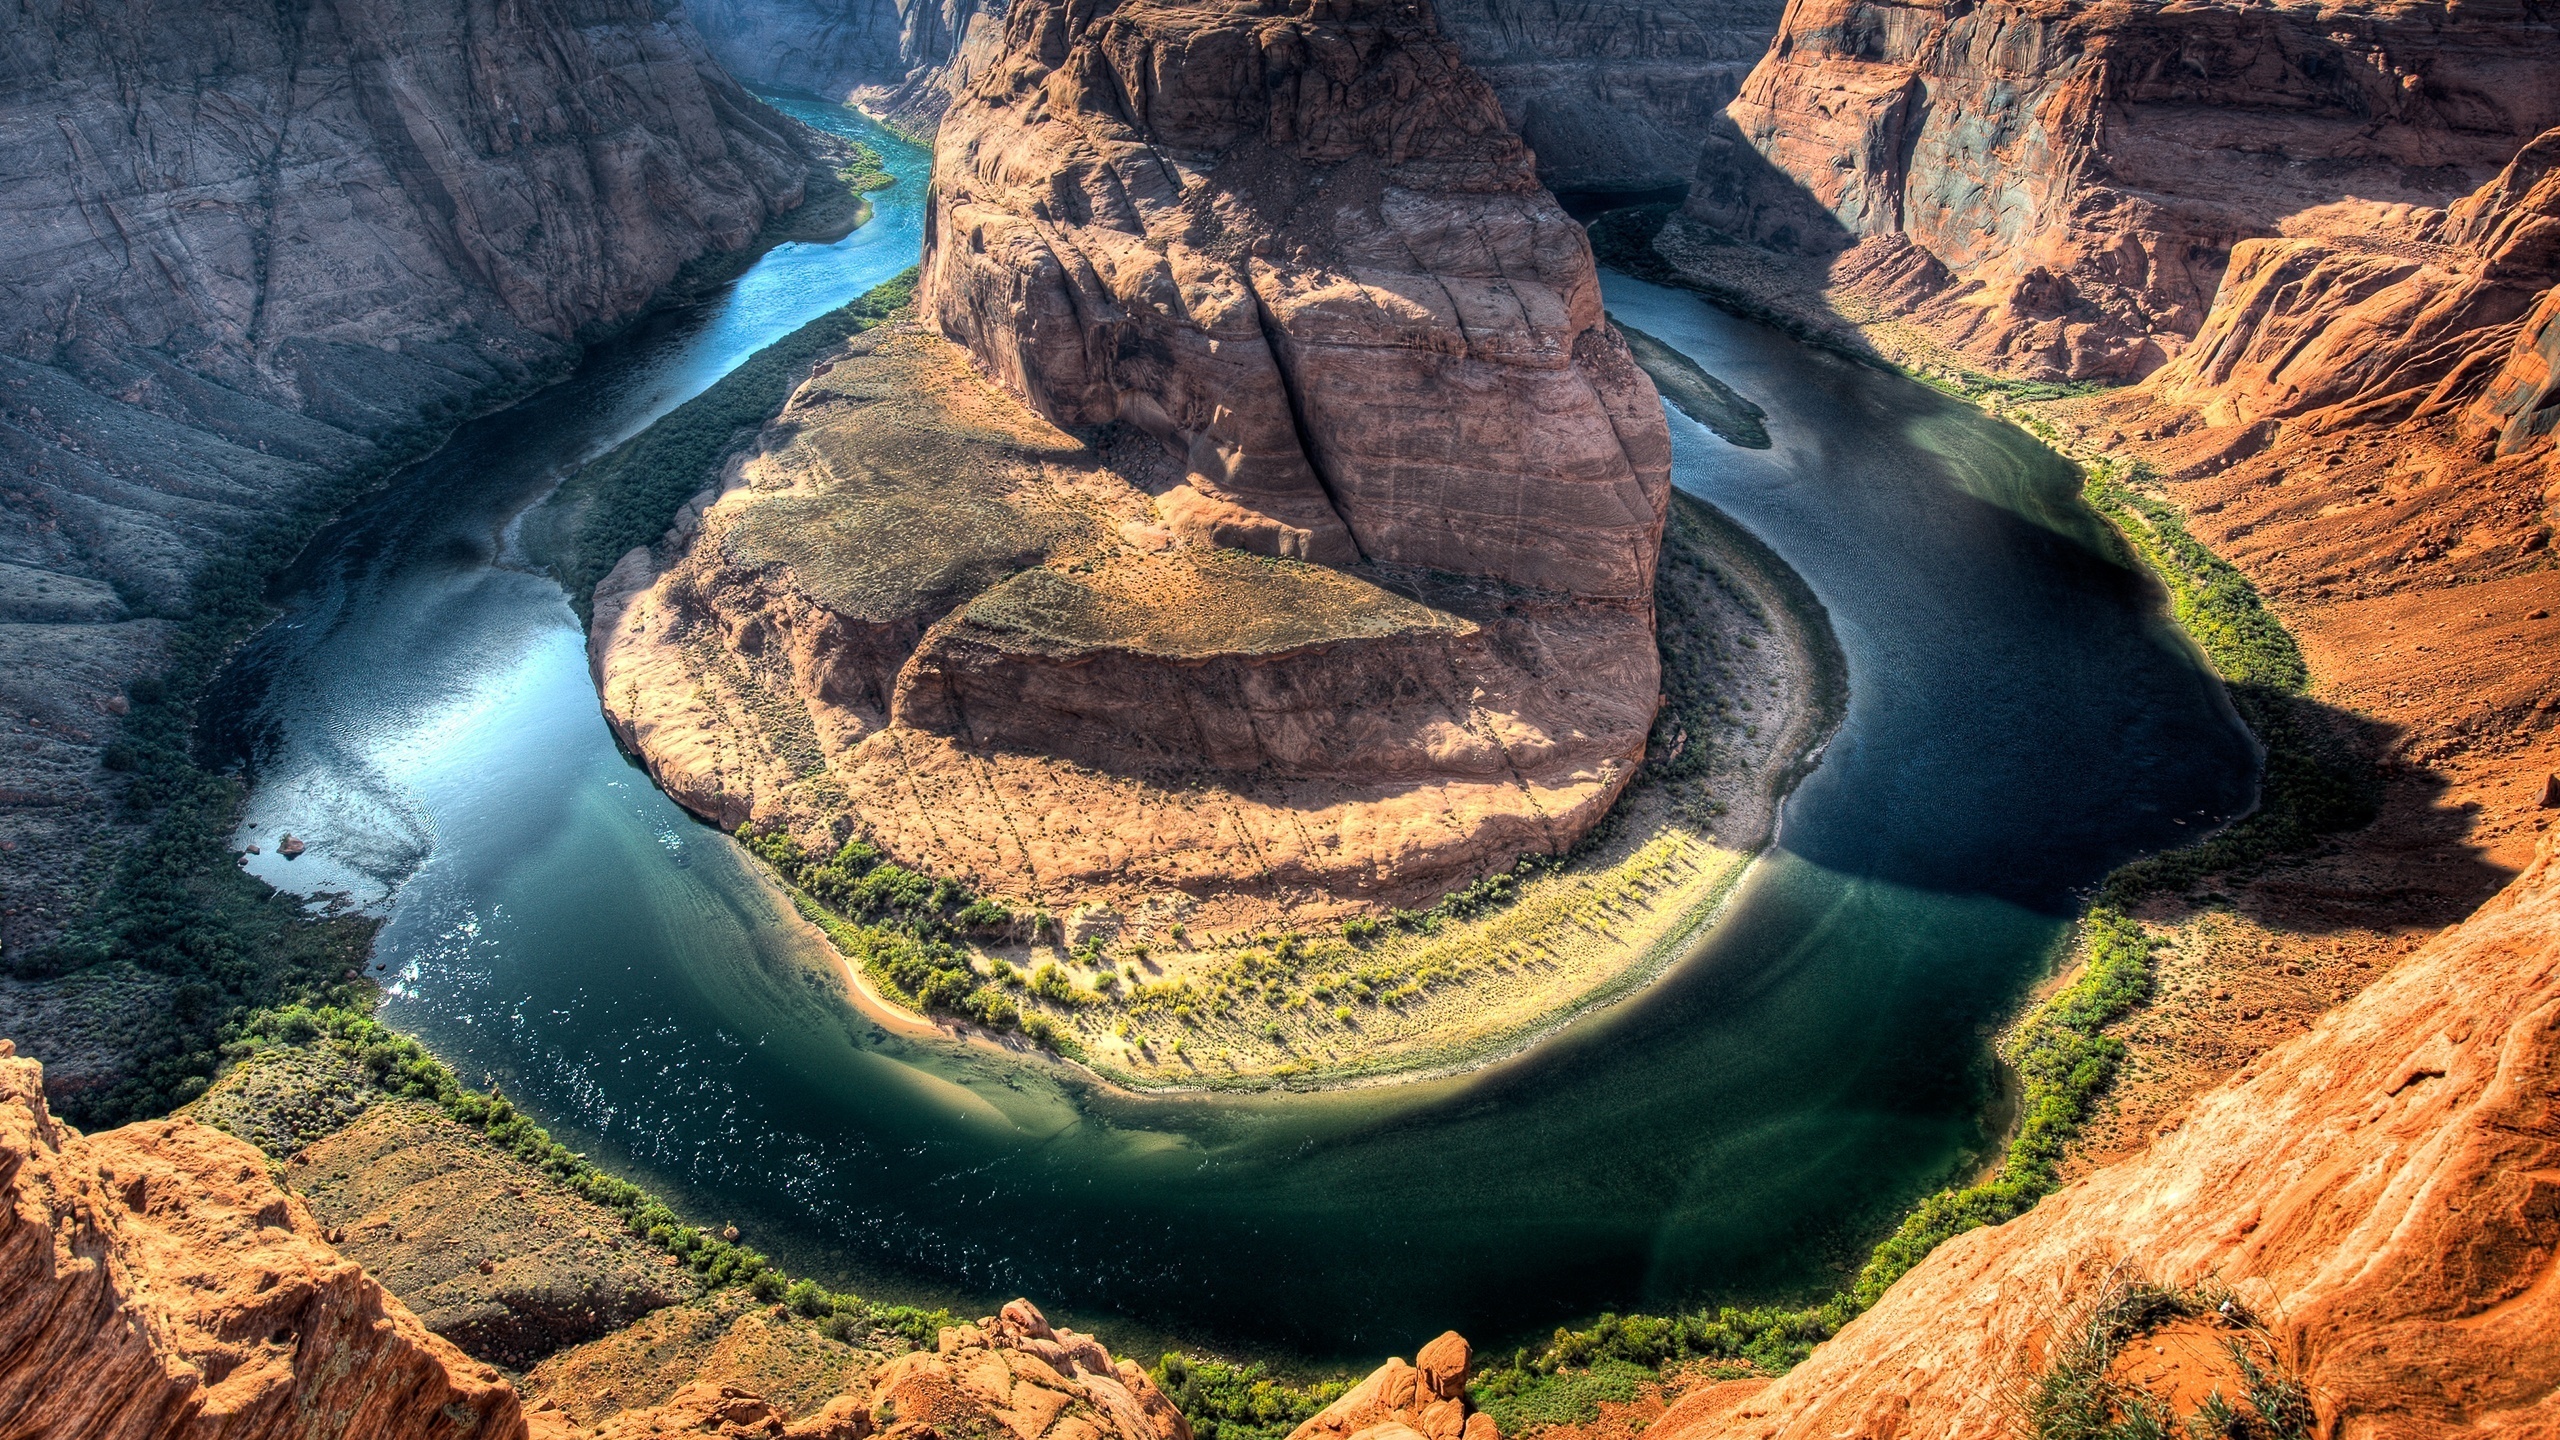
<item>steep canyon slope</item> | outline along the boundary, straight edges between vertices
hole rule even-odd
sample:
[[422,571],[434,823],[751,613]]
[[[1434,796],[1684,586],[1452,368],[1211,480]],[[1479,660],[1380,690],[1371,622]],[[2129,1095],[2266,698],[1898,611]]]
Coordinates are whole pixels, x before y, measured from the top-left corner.
[[2560,116],[2560,32],[2533,4],[2131,4],[2120,0],[1950,4],[1823,0],[1798,6],[1728,112],[1733,128],[1706,147],[1682,221],[1740,240],[1825,255],[1846,249],[1833,280],[1978,365],[2029,378],[2131,380],[2178,353],[2202,326],[2234,247],[2337,202],[2438,208],[2485,182]]
[[1100,8],[1015,4],[1000,55],[945,116],[917,309],[925,325],[887,325],[820,366],[753,454],[656,557],[637,551],[598,594],[595,640],[607,711],[667,788],[702,814],[782,825],[822,854],[858,830],[898,858],[1011,895],[1328,905],[1408,896],[1579,838],[1607,809],[1641,761],[1659,690],[1651,595],[1668,494],[1668,441],[1656,394],[1603,316],[1587,240],[1546,194],[1491,95],[1416,10],[1384,3],[1303,15],[1277,6],[1140,3]]
[[198,570],[271,522],[417,448],[466,413],[556,370],[591,328],[629,316],[698,255],[747,247],[770,217],[801,202],[809,161],[789,125],[716,68],[674,5],[656,0],[551,0],[380,5],[354,1],[301,6],[28,5],[13,13],[0,82],[0,322],[0,709],[8,718],[10,760],[0,784],[0,947],[20,955],[56,934],[121,834],[108,818],[116,777],[98,768],[134,680],[157,672]]

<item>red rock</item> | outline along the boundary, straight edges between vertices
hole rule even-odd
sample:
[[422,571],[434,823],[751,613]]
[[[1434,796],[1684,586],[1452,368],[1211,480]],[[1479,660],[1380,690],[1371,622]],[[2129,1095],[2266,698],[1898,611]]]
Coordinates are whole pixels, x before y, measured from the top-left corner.
[[144,1122],[87,1137],[51,1118],[42,1095],[42,1067],[0,1040],[0,1357],[0,1431],[30,1440],[136,1440],[340,1436],[499,1440],[527,1434],[517,1395],[493,1371],[426,1330],[404,1306],[328,1245],[304,1204],[269,1181],[263,1156],[249,1144],[189,1120]]

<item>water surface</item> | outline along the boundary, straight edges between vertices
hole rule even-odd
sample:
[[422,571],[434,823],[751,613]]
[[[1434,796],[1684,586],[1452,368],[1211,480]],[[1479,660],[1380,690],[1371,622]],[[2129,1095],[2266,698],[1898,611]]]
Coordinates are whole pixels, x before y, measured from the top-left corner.
[[1773,450],[1739,451],[1673,412],[1678,484],[1735,514],[1798,568],[1829,608],[1851,668],[1848,720],[1716,930],[1659,985],[1516,1061],[1459,1079],[1329,1094],[1143,1099],[1093,1092],[1064,1073],[883,1033],[841,1003],[826,952],[721,836],[690,821],[614,751],[561,592],[508,560],[505,526],[568,465],[621,439],[776,336],[913,262],[924,157],[842,112],[800,103],[795,112],[870,138],[904,178],[851,240],[775,251],[724,295],[600,349],[570,382],[478,424],[322,537],[293,573],[286,611],[227,676],[210,716],[256,768],[247,832],[308,837],[301,861],[260,857],[258,873],[304,893],[344,890],[388,914],[376,951],[394,986],[385,1014],[477,1079],[487,1075],[565,1139],[798,1268],[878,1294],[977,1305],[1019,1293],[1124,1339],[1145,1331],[1323,1361],[1376,1359],[1451,1326],[1499,1344],[1605,1309],[1816,1293],[1915,1197],[1982,1162],[1997,1079],[1987,1037],[2048,964],[2083,888],[2124,858],[2183,839],[2249,801],[2253,759],[2217,690],[2081,506],[2069,467],[2019,434],[1925,389],[1803,346],[1676,293],[1609,276],[1609,303],[1767,409]]

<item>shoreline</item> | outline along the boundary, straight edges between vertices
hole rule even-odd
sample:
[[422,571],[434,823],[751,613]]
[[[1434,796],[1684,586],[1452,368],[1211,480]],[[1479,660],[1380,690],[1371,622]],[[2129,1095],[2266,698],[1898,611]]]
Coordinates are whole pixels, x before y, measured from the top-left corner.
[[[782,892],[844,975],[846,1001],[864,1017],[910,1037],[933,1035],[1019,1060],[1037,1060],[1118,1095],[1160,1099],[1219,1093],[1316,1093],[1451,1079],[1515,1060],[1570,1029],[1646,992],[1696,952],[1776,836],[1786,796],[1816,767],[1846,714],[1845,664],[1818,599],[1780,556],[1709,502],[1678,492],[1698,550],[1744,590],[1783,649],[1786,719],[1726,817],[1743,822],[1734,845],[1670,812],[1665,786],[1648,769],[1584,844],[1585,853],[1526,883],[1520,896],[1485,918],[1450,922],[1447,932],[1397,942],[1405,951],[1497,943],[1490,934],[1534,904],[1555,907],[1565,886],[1596,884],[1658,849],[1689,868],[1672,904],[1646,907],[1631,935],[1610,937],[1597,961],[1581,958],[1563,968],[1578,975],[1600,970],[1598,980],[1561,1001],[1475,1033],[1435,1042],[1429,1032],[1329,1062],[1160,1080],[1094,1054],[1066,1055],[966,1020],[915,1011],[879,992],[831,930],[854,923],[828,913],[765,862],[749,856],[764,880]],[[1481,1008],[1480,987],[1457,983],[1433,999],[1468,1010]],[[1550,924],[1533,944],[1548,946],[1561,924]],[[1617,854],[1607,861],[1587,852],[1593,849]]]

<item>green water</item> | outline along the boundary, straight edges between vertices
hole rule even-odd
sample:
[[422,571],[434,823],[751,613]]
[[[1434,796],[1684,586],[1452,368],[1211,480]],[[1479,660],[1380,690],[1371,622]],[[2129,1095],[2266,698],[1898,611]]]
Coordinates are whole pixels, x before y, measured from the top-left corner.
[[688,820],[613,749],[563,595],[512,556],[506,526],[556,478],[793,326],[913,261],[925,158],[841,111],[799,112],[872,140],[903,179],[875,198],[880,218],[839,247],[785,246],[716,300],[603,349],[566,385],[480,424],[322,539],[296,570],[286,617],[242,657],[215,712],[257,773],[249,826],[309,837],[312,853],[261,872],[303,891],[343,890],[386,911],[387,1014],[477,1080],[485,1073],[564,1138],[805,1271],[876,1294],[980,1304],[1020,1293],[1124,1341],[1166,1334],[1320,1361],[1375,1358],[1451,1326],[1496,1344],[1611,1308],[1809,1294],[1828,1285],[1912,1199],[1982,1162],[1998,1085],[1988,1036],[2047,965],[2082,889],[2123,858],[2175,842],[2248,803],[2253,759],[2214,686],[2079,504],[2069,467],[2021,436],[1924,389],[1806,348],[1675,294],[1610,276],[1610,305],[1765,408],[1773,449],[1739,451],[1672,413],[1680,485],[1733,513],[1797,567],[1829,608],[1851,668],[1848,720],[1716,930],[1661,983],[1513,1062],[1458,1079],[1330,1094],[1138,1099],[1095,1092],[1064,1072],[881,1033],[839,1000],[824,951],[721,836]]

